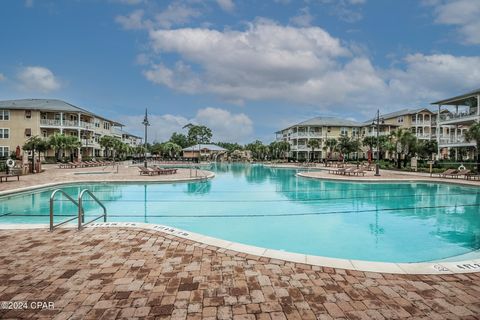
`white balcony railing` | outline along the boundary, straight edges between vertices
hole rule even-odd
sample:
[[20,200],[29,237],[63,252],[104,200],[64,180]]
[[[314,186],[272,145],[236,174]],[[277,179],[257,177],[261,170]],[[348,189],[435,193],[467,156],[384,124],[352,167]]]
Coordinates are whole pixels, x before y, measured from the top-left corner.
[[444,114],[440,115],[440,123],[455,120],[467,120],[470,118],[474,118],[478,116],[477,110],[476,108],[472,108],[467,111],[458,113],[448,114]]
[[62,120],[50,119],[41,119],[40,121],[40,125],[44,126],[65,127],[69,127],[90,129],[93,127],[93,123],[82,121],[79,122],[77,121],[64,120],[62,124]]
[[41,119],[40,122],[41,125],[46,126],[61,126],[61,122],[60,120],[50,119]]

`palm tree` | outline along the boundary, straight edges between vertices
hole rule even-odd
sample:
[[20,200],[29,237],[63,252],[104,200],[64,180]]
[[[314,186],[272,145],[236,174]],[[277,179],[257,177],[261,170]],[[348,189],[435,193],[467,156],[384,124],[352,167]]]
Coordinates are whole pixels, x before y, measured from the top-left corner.
[[477,172],[480,172],[480,122],[475,122],[465,133],[465,139],[468,141],[475,141],[476,143],[476,154]]
[[285,161],[288,156],[288,154],[290,150],[290,145],[291,144],[286,141],[279,141],[275,142],[272,142],[269,147],[271,153],[275,155],[275,158],[283,157]]
[[324,150],[329,152],[328,158],[329,157],[330,157],[332,152],[334,152],[337,145],[337,140],[333,138],[329,138],[325,140]]
[[314,159],[314,150],[320,148],[320,144],[318,140],[319,139],[309,139],[307,143],[307,146],[311,148],[312,158],[312,163]]
[[48,150],[48,145],[45,140],[44,140],[37,136],[32,136],[34,137],[29,138],[22,148],[24,150],[31,151],[32,153],[32,169],[33,167],[32,173],[35,173],[35,155],[36,151],[38,151],[40,157],[40,153],[45,151]]
[[104,153],[106,158],[108,156],[108,152],[109,150],[114,148],[116,142],[115,141],[115,140],[119,140],[111,136],[104,136],[100,138],[99,142],[100,146],[104,148]]
[[[376,145],[377,145],[377,141],[376,137],[372,136],[367,136],[363,138],[362,142],[363,146],[364,146],[368,147],[370,154],[373,158],[373,150]],[[379,157],[379,155],[376,156]]]
[[60,156],[61,152],[60,151],[64,148],[65,144],[65,135],[57,132],[58,133],[56,133],[49,137],[48,142],[47,142],[49,147],[54,150],[55,154],[56,161],[60,161]]
[[73,161],[73,150],[80,148],[82,144],[81,143],[77,136],[73,136],[69,135],[70,136],[65,136],[65,140],[64,149],[70,152],[70,161]]
[[409,155],[413,154],[416,150],[416,138],[410,130],[402,128],[403,129],[398,129],[390,133],[389,138],[391,142],[391,149],[395,151],[396,153],[397,168],[400,169],[401,167],[401,160],[402,154],[404,157],[404,165],[405,167],[408,160]]

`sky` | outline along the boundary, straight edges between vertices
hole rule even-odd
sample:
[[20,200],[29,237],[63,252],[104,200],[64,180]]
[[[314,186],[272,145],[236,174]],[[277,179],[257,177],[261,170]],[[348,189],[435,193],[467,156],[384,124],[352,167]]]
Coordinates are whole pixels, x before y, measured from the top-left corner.
[[333,116],[360,121],[372,118],[378,109],[383,113],[405,108],[428,107],[431,102],[480,88],[480,0],[267,0],[263,1],[245,0],[72,0],[68,1],[34,0],[1,0],[0,5],[0,100],[27,98],[58,98],[123,123],[128,131],[141,135],[143,115],[147,107],[151,124],[149,129],[151,141],[167,140],[174,131],[184,132],[183,126],[189,122],[213,128],[213,140],[246,143],[259,139],[267,143],[275,139],[274,132],[293,124],[317,116]]

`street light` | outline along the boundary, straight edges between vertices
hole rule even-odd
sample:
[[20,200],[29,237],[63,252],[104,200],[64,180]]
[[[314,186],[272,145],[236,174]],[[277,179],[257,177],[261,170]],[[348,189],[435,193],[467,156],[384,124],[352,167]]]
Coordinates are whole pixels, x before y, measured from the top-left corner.
[[144,137],[145,135],[144,148],[144,165],[146,169],[147,167],[147,127],[151,125],[150,124],[148,119],[147,108],[145,111],[145,115],[144,119],[142,123],[143,124],[145,128],[145,132]]
[[380,124],[380,120],[381,120],[383,124],[383,119],[380,119],[380,117],[379,110],[377,110],[376,122],[374,118],[374,120],[372,123],[372,125],[376,125],[377,129],[376,131],[377,145],[377,154],[375,172],[375,176],[380,176],[379,167],[380,146],[379,137]]

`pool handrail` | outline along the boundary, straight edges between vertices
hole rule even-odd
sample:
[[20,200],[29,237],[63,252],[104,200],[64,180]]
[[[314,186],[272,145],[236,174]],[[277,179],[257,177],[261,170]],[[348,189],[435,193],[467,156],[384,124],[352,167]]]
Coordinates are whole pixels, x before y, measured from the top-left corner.
[[[78,199],[78,230],[81,230],[83,226],[84,226],[93,222],[103,217],[104,221],[105,222],[106,222],[107,216],[107,210],[105,206],[103,204],[92,192],[87,189],[83,189],[80,193]],[[103,210],[103,214],[93,219],[86,223],[84,223],[83,201],[83,197],[86,192],[95,202],[96,202],[100,205]]]
[[55,189],[52,193],[50,197],[50,231],[54,231],[54,228],[69,222],[79,217],[75,216],[72,218],[54,225],[53,216],[54,218],[54,209],[53,207],[56,193],[60,193],[64,195],[64,196],[78,207],[79,207],[79,204],[70,196],[64,191],[60,189]]

